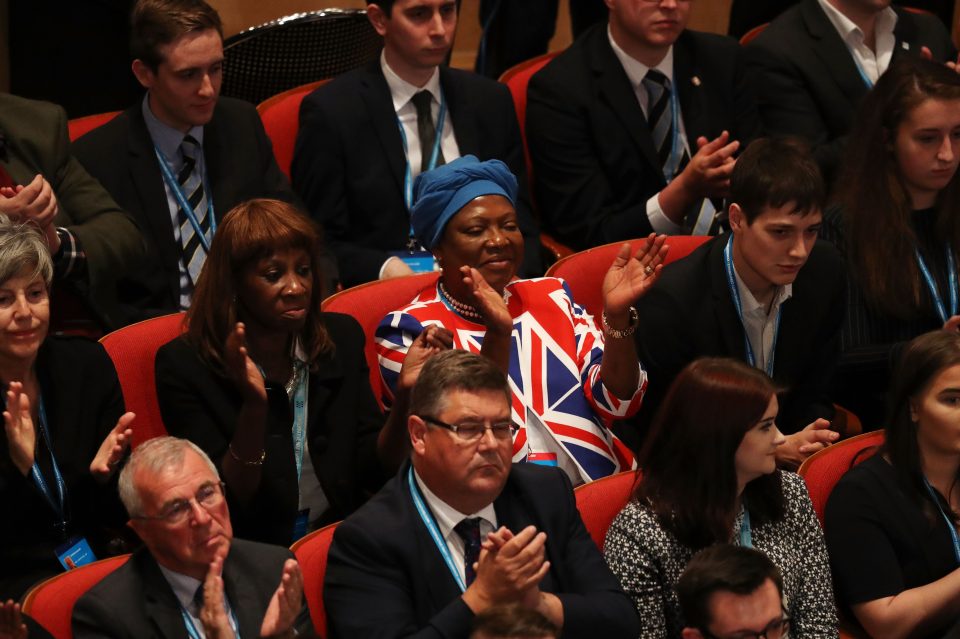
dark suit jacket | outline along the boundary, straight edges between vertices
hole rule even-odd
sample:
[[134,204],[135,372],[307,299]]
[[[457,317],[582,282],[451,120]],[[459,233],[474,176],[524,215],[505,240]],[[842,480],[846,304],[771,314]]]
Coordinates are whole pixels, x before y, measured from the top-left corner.
[[[347,315],[324,313],[324,321],[336,348],[333,352],[321,357],[310,377],[308,392],[308,447],[317,476],[331,507],[328,521],[337,521],[352,512],[381,486],[384,478],[376,457],[375,444],[383,419],[370,388],[368,367],[363,355],[364,334],[355,320]],[[156,355],[156,378],[158,398],[164,423],[171,434],[195,441],[219,466],[233,435],[243,399],[231,381],[201,360],[196,351],[181,337],[161,347]],[[250,504],[242,504],[233,498],[228,485],[228,499],[237,536],[280,545],[290,545],[298,506],[298,485],[292,435],[293,413],[283,383],[268,383],[268,415],[265,446],[266,454],[259,490]]]
[[[721,236],[708,242],[686,257],[666,267],[660,279],[648,294],[635,303],[641,319],[635,338],[640,359],[649,376],[649,385],[638,419],[641,424],[648,424],[674,378],[687,364],[699,357],[731,357],[745,361],[744,332],[730,294],[723,264],[723,251],[728,236]],[[818,241],[793,284],[793,296],[783,304],[775,356],[774,380],[789,391],[781,398],[778,426],[787,435],[800,430],[817,417],[832,417],[833,411],[825,390],[839,353],[838,338],[845,304],[845,280],[842,260],[834,248],[826,242]]]
[[[818,162],[828,178],[834,177],[840,161],[845,136],[851,128],[859,102],[868,90],[847,47],[816,0],[805,0],[781,14],[746,48],[746,63],[756,77],[759,111],[765,129],[770,133],[797,135],[809,140],[814,144]],[[956,51],[941,21],[933,15],[919,15],[895,8],[898,18],[894,33],[896,38],[892,62],[902,55],[919,55],[923,45],[930,49],[936,61],[956,60]]]
[[7,171],[16,183],[26,185],[39,173],[47,179],[56,194],[59,210],[55,221],[56,225],[68,228],[77,238],[87,257],[86,270],[90,301],[104,321],[111,322],[116,318],[116,296],[111,285],[113,274],[130,268],[142,259],[143,243],[133,219],[119,208],[111,196],[84,169],[71,152],[66,116],[62,108],[53,104],[24,99],[8,94],[0,93],[0,146],[0,166]]
[[[646,212],[646,201],[666,186],[649,127],[628,77],[610,45],[605,22],[595,26],[532,78],[528,87],[527,136],[533,167],[536,201],[542,217],[544,230],[577,249],[644,236],[652,231]],[[744,145],[758,134],[758,120],[752,89],[741,65],[739,44],[727,37],[684,30],[674,45],[674,71],[683,121],[690,149],[695,153],[697,136],[713,139],[726,130]]]
[[[132,555],[126,563],[94,586],[77,601],[73,611],[72,628],[75,639],[98,638],[121,639],[187,638],[188,634],[182,617],[180,604],[153,556],[144,548]],[[284,563],[294,555],[285,548],[234,539],[223,567],[224,590],[238,621],[241,637],[258,637],[266,609],[280,581]],[[302,634],[311,635],[312,629],[302,614],[303,626],[297,625]]]
[[[39,352],[36,365],[54,453],[66,486],[69,534],[85,535],[98,558],[104,558],[110,550],[108,544],[123,526],[126,518],[117,496],[115,481],[101,486],[88,470],[102,442],[124,411],[124,402],[114,366],[101,345],[80,337],[47,337]],[[32,583],[63,571],[55,555],[55,548],[65,540],[54,527],[55,515],[29,476],[22,475],[11,462],[6,436],[0,438],[0,498],[7,520],[0,529],[0,599],[18,598]],[[55,490],[46,447],[39,444],[37,460],[49,485]],[[3,395],[0,406],[7,402]]]
[[[407,480],[409,461],[378,495],[338,527],[330,551],[324,586],[324,603],[329,616],[330,638],[442,637],[448,639],[467,638],[473,616],[412,502]],[[636,612],[587,533],[575,505],[571,484],[562,470],[529,464],[514,464],[503,490],[494,502],[498,523],[517,533],[530,524],[547,534],[546,559],[551,562],[550,571],[540,584],[541,590],[559,595],[564,607],[563,637],[579,638],[600,635],[606,638],[635,637],[640,633]]]
[[[141,103],[137,102],[118,117],[80,138],[75,147],[77,156],[91,174],[96,177],[127,211],[134,215],[143,232],[147,253],[143,269],[120,274],[116,285],[122,312],[120,325],[179,310],[179,258],[182,246],[176,242],[162,176],[152,141],[143,117]],[[218,101],[212,119],[204,128],[203,149],[216,217],[218,221],[234,206],[250,198],[266,197],[295,202],[287,181],[276,163],[271,145],[256,110],[249,103],[222,96]]]
[[[342,75],[308,95],[301,105],[299,130],[291,172],[294,187],[314,217],[323,224],[327,240],[337,259],[342,282],[346,287],[377,279],[382,265],[389,257],[388,251],[404,249],[410,233],[410,220],[403,194],[406,162],[396,112],[378,59],[367,66]],[[523,275],[541,274],[538,233],[528,202],[523,154],[514,105],[506,86],[469,72],[440,67],[440,81],[461,156],[472,153],[481,160],[501,159],[517,177],[521,188],[516,209],[526,245]]]

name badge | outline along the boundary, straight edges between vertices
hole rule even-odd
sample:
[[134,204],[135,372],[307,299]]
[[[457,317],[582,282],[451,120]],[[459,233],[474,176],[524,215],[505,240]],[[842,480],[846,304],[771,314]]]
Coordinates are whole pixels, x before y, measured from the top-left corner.
[[549,452],[530,452],[527,457],[527,462],[530,463],[546,466],[551,466],[555,467],[558,465],[557,454]]
[[424,250],[417,251],[391,251],[389,254],[400,259],[411,268],[414,273],[427,273],[441,270],[432,253]]
[[55,548],[55,553],[59,561],[65,570],[69,570],[85,565],[97,560],[86,539],[81,536],[74,536],[59,546]]
[[309,509],[305,509],[300,511],[299,511],[295,521],[292,540],[297,541],[306,535],[308,531],[308,527]]

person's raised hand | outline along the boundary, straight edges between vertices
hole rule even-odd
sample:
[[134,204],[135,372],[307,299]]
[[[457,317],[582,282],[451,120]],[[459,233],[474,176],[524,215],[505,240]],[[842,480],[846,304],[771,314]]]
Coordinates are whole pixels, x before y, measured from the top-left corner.
[[700,198],[709,197],[726,197],[729,193],[730,179],[735,163],[734,155],[740,146],[739,140],[730,141],[728,132],[724,131],[716,139],[709,140],[702,136],[697,139],[697,149],[690,161],[677,178],[682,181],[683,187]]
[[670,247],[665,244],[666,236],[651,233],[631,257],[629,244],[624,243],[607,272],[602,283],[602,290],[605,310],[609,318],[625,318],[630,307],[653,286],[661,272],[663,263]]
[[423,365],[433,356],[442,351],[450,349],[453,344],[453,336],[450,330],[436,325],[426,327],[413,341],[408,349],[403,361],[397,382],[397,388],[408,390],[412,388],[418,378]]
[[27,474],[35,462],[36,434],[31,414],[30,401],[21,382],[11,382],[8,387],[6,409],[3,413],[9,452],[12,462],[23,475]]
[[483,316],[488,331],[495,331],[508,336],[512,331],[513,321],[503,297],[503,294],[496,291],[488,284],[480,272],[475,268],[463,265],[460,269],[464,283],[472,293],[474,305]]
[[112,476],[130,445],[132,434],[132,424],[136,416],[133,412],[126,412],[119,419],[117,423],[103,441],[90,466],[90,471],[98,481],[105,482]]
[[235,634],[226,611],[224,601],[224,586],[222,576],[223,565],[227,550],[219,550],[211,562],[203,584],[203,604],[199,616],[207,639],[235,639]]
[[26,639],[28,635],[27,628],[22,618],[20,605],[11,599],[4,602],[0,602],[0,639]]
[[225,344],[224,362],[229,376],[243,396],[245,401],[251,400],[261,402],[266,402],[267,396],[264,378],[256,364],[248,354],[245,335],[245,325],[239,321],[227,337]]
[[775,454],[778,466],[792,470],[797,468],[807,457],[833,443],[839,439],[839,433],[830,429],[830,421],[820,418],[805,427],[802,431],[786,436],[786,442],[777,448]]
[[293,559],[287,559],[284,565],[280,583],[269,604],[263,620],[260,632],[260,637],[294,637],[293,628],[302,606],[303,588],[302,574],[298,563]]

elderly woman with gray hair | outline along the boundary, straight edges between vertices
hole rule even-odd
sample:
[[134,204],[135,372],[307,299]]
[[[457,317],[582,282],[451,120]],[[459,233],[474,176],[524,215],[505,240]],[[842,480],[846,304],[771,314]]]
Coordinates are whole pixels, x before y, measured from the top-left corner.
[[[417,177],[411,220],[416,239],[433,255],[442,271],[438,283],[424,290],[406,307],[391,313],[380,322],[376,335],[384,402],[396,410],[405,410],[406,397],[425,354],[450,347],[476,352],[494,361],[509,377],[514,422],[520,427],[514,440],[514,460],[562,467],[575,485],[635,467],[632,453],[608,428],[614,420],[631,416],[639,407],[647,382],[630,337],[640,319],[632,305],[658,279],[667,250],[663,237],[651,235],[635,253],[624,243],[602,282],[604,309],[600,323],[575,302],[565,282],[556,278],[514,279],[524,250],[514,205],[518,181],[498,159],[482,162],[468,155]],[[395,432],[393,450],[402,450],[403,433]],[[380,440],[389,436],[385,427]]]
[[115,368],[100,344],[77,337],[48,336],[50,312],[49,291],[54,267],[46,244],[37,227],[12,222],[0,215],[0,387],[6,391],[2,396],[5,437],[0,437],[0,497],[6,522],[0,529],[0,600],[19,597],[33,583],[63,570],[103,556],[122,529],[125,520],[111,480],[129,442],[133,413],[125,413],[123,399]]

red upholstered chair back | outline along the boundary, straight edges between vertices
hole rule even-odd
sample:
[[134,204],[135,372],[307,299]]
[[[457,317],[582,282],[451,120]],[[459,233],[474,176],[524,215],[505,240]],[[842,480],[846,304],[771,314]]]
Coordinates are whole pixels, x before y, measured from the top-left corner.
[[527,94],[527,86],[532,76],[560,53],[558,52],[550,52],[522,62],[506,70],[498,80],[508,86],[512,96],[520,128],[528,177],[532,181],[532,168],[525,135],[525,121]]
[[282,172],[289,178],[295,143],[299,127],[299,110],[302,100],[316,88],[330,80],[326,79],[299,86],[276,95],[261,102],[257,107],[266,132],[272,143],[275,157]]
[[136,418],[133,424],[133,445],[137,446],[147,440],[167,433],[161,418],[156,391],[154,362],[156,351],[163,345],[181,334],[184,330],[185,313],[176,313],[143,321],[117,330],[105,336],[100,340],[113,362],[119,378],[127,410],[136,413]]
[[832,490],[843,475],[855,465],[869,458],[884,441],[884,431],[876,430],[843,440],[816,453],[803,462],[797,473],[804,478],[817,516],[823,526],[825,506]]
[[322,302],[322,311],[342,313],[353,316],[362,326],[365,336],[365,355],[370,371],[371,387],[382,409],[382,403],[377,390],[380,386],[380,376],[374,340],[375,329],[386,314],[404,307],[423,289],[434,284],[438,277],[438,273],[423,273],[413,275],[365,283],[334,294]]
[[764,23],[755,27],[754,27],[748,31],[740,38],[739,42],[741,46],[745,46],[748,44],[765,30],[769,23]]
[[31,616],[57,639],[72,639],[71,619],[74,604],[84,593],[110,573],[126,562],[130,555],[123,555],[101,560],[63,573],[50,578],[32,587],[25,596],[22,607],[23,612]]
[[323,637],[327,636],[326,616],[323,601],[323,586],[328,554],[338,522],[315,531],[295,542],[291,548],[299,563],[303,577],[304,592],[314,628],[318,636]]
[[121,113],[120,111],[114,111],[105,113],[89,115],[68,120],[68,132],[71,142],[76,140],[80,137],[88,132],[105,124]]
[[[597,318],[603,309],[601,284],[605,275],[623,243],[615,242],[572,254],[556,262],[547,270],[546,275],[564,279],[570,287],[574,300]],[[668,264],[686,256],[710,238],[706,236],[669,236],[666,241],[670,248],[664,263]],[[640,247],[645,238],[630,240],[633,251]]]
[[575,497],[577,506],[586,528],[595,544],[602,550],[606,533],[614,518],[627,504],[640,477],[639,471],[626,471],[582,485],[575,489]]

